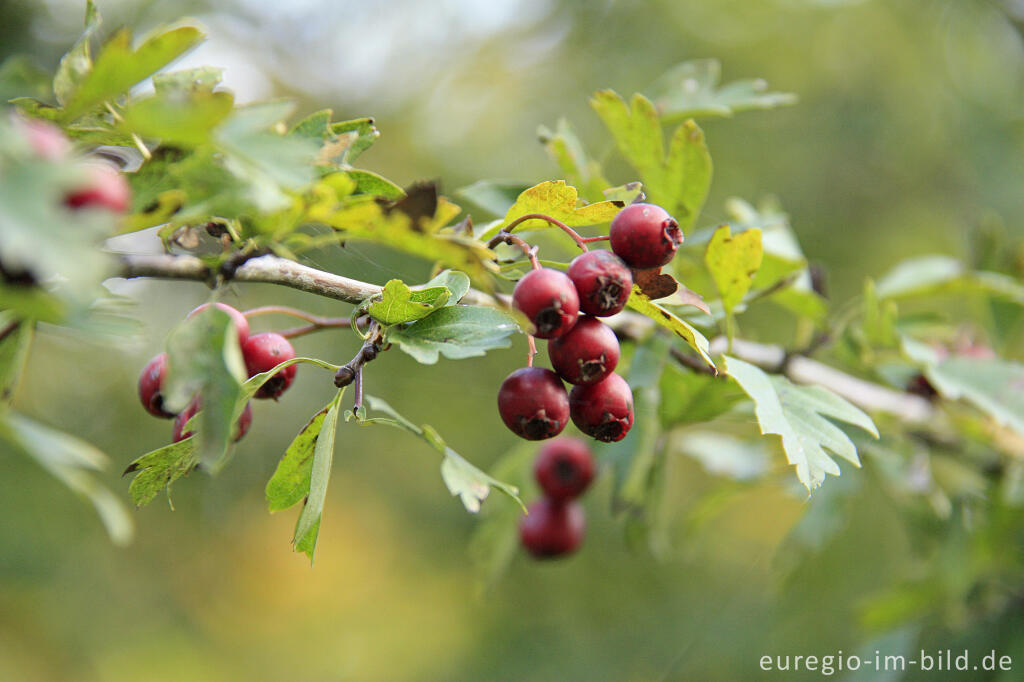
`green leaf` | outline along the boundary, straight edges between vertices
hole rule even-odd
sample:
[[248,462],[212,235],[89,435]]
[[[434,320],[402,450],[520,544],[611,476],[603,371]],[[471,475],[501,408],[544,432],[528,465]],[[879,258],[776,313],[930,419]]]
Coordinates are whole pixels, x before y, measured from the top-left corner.
[[195,27],[185,26],[164,31],[147,38],[133,51],[131,31],[124,29],[117,32],[103,47],[91,69],[74,90],[68,99],[62,118],[66,122],[71,121],[106,101],[110,101],[127,92],[134,85],[153,74],[191,49],[204,39],[203,33]]
[[159,92],[153,96],[133,101],[122,111],[122,119],[118,127],[128,133],[134,133],[142,137],[160,139],[162,143],[192,147],[210,143],[214,129],[231,114],[234,104],[233,94],[226,92],[211,92],[201,91],[184,95],[177,93],[163,94]]
[[710,367],[716,368],[709,354],[709,344],[707,339],[694,327],[671,312],[654,302],[640,291],[636,285],[627,301],[627,307],[648,317],[660,325],[668,329],[681,338],[702,357]]
[[445,305],[452,293],[444,286],[412,290],[400,280],[389,280],[382,290],[381,299],[370,304],[367,308],[369,315],[382,324],[386,326],[410,322],[424,318],[435,310]]
[[639,94],[634,95],[631,109],[622,98],[610,89],[596,92],[591,104],[614,138],[619,151],[640,175],[649,201],[663,207],[678,220],[681,228],[686,235],[691,231],[709,192],[712,170],[712,164],[701,129],[690,119],[676,129],[671,138],[666,152],[657,111],[651,101]]
[[992,272],[970,270],[956,258],[940,255],[930,255],[909,259],[896,266],[877,282],[876,294],[883,300],[945,294],[980,293],[1024,305],[1024,285],[1008,275]]
[[138,472],[129,487],[129,494],[134,504],[139,507],[147,505],[161,491],[170,487],[175,481],[191,472],[197,463],[196,452],[197,438],[193,436],[181,441],[159,448],[136,459],[127,467],[124,473]]
[[645,197],[642,183],[638,182],[632,182],[623,185],[606,189],[602,192],[603,196],[609,200],[622,202],[625,206],[641,200]]
[[798,100],[795,94],[768,91],[768,84],[762,79],[739,80],[720,87],[721,68],[719,61],[712,59],[701,59],[681,63],[659,78],[651,88],[651,97],[666,123],[690,117],[709,116],[729,117],[738,112],[757,109],[769,109],[793,104]]
[[224,69],[219,67],[207,66],[193,68],[163,73],[154,74],[152,80],[155,92],[159,96],[187,96],[212,94],[214,90],[223,80]]
[[92,473],[105,467],[108,461],[106,456],[92,445],[69,434],[57,430],[9,410],[0,408],[0,437],[16,450],[38,462],[46,470],[77,494],[87,500],[94,506],[112,541],[122,546],[131,542],[134,532],[133,522],[124,506],[110,490],[99,483]]
[[341,367],[318,359],[301,357],[297,357],[280,363],[270,370],[251,377],[242,384],[238,400],[236,404],[236,414],[240,414],[244,406],[267,381],[280,371],[290,366],[302,363],[314,365],[335,373]]
[[444,287],[449,290],[450,296],[444,305],[449,306],[455,306],[468,292],[471,285],[469,277],[464,273],[446,268],[428,282],[417,289],[428,289],[432,287]]
[[758,228],[750,229],[733,236],[728,225],[723,225],[714,232],[705,252],[705,262],[721,295],[724,308],[728,315],[743,300],[750,288],[757,272],[761,265],[763,253],[762,249],[761,232]]
[[390,330],[387,335],[388,342],[398,343],[402,350],[422,364],[435,364],[441,354],[452,360],[481,356],[489,350],[509,347],[511,342],[509,337],[519,329],[510,317],[493,308],[481,306],[452,306],[441,308],[424,318],[405,327],[397,327]]
[[374,196],[390,200],[398,200],[406,195],[402,188],[386,178],[373,172],[359,169],[349,169],[346,173],[355,183],[355,193]]
[[270,512],[275,512],[288,508],[302,501],[309,494],[314,452],[325,418],[333,402],[331,402],[306,424],[288,447],[266,487],[265,492]]
[[226,153],[225,166],[237,177],[248,185],[247,199],[265,213],[290,206],[290,199],[284,190],[298,190],[312,183],[315,176],[313,165],[317,157],[319,144],[304,137],[283,135],[269,129],[285,121],[294,109],[294,104],[286,101],[273,101],[236,108],[214,133],[219,147]]
[[338,137],[346,136],[349,141],[341,157],[335,160],[342,165],[351,164],[379,138],[380,134],[373,118],[359,118],[346,121],[336,122],[330,125],[331,132]]
[[659,410],[663,427],[669,427],[708,422],[730,410],[743,396],[742,391],[738,390],[735,385],[716,376],[681,369],[670,363],[661,375],[661,400],[659,404]]
[[241,411],[235,408],[242,395],[242,385],[246,374],[236,331],[230,315],[212,305],[201,313],[182,322],[168,337],[168,371],[163,390],[165,403],[170,411],[182,410],[198,394],[202,406],[198,434],[198,460],[215,474],[222,465],[228,446],[231,441],[235,422]]
[[821,485],[826,474],[840,475],[840,468],[827,453],[826,449],[860,467],[860,463],[855,445],[843,431],[825,418],[827,417],[858,426],[877,438],[877,429],[871,419],[859,409],[822,386],[804,386],[794,384],[784,377],[770,376],[754,365],[732,357],[725,356],[727,372],[755,403],[755,412],[763,435],[774,434],[781,436],[783,449],[790,464],[795,466],[798,480],[810,491]]
[[[563,181],[547,181],[530,188],[521,193],[506,214],[502,226],[507,225],[518,218],[529,214],[540,213],[556,219],[571,227],[586,226],[610,222],[623,206],[619,202],[605,201],[580,205],[576,188]],[[546,221],[539,219],[530,219],[519,224],[513,229],[522,230],[557,229]]]
[[[476,573],[478,593],[483,593],[498,581],[516,555],[520,547],[517,529],[523,511],[515,505],[487,505],[474,529],[469,545],[469,553]],[[514,447],[502,456],[490,470],[490,475],[496,479],[504,481],[520,490],[523,497],[536,497],[536,485],[533,480],[531,465],[537,449],[534,443],[523,442]]]
[[4,60],[0,65],[0,101],[7,102],[16,98],[43,100],[52,98],[52,79],[50,73],[38,66],[30,56],[15,54]]
[[588,157],[581,142],[572,127],[566,119],[562,118],[558,122],[554,132],[543,126],[538,129],[538,135],[548,154],[557,163],[569,184],[578,188],[582,197],[591,201],[601,201],[602,193],[610,184],[602,175],[600,163]]
[[0,404],[10,403],[27,360],[29,348],[34,335],[34,321],[15,318],[9,311],[0,311],[0,334],[4,334],[0,341]]
[[338,392],[324,415],[319,433],[314,444],[312,460],[310,467],[309,487],[305,503],[298,519],[293,539],[295,550],[306,553],[313,561],[334,453],[334,446],[341,400],[345,391],[343,387]]
[[904,337],[901,342],[904,353],[921,367],[929,382],[942,397],[951,400],[965,400],[999,423],[1008,427],[1024,436],[1024,365],[1016,362],[999,358],[981,358],[957,355],[941,356],[929,347],[908,337]]
[[79,86],[87,77],[92,69],[90,42],[100,25],[101,20],[93,0],[87,0],[85,16],[85,29],[70,51],[63,56],[53,80],[53,91],[59,104],[64,105]]
[[479,512],[481,504],[488,495],[491,488],[497,489],[517,502],[525,512],[525,507],[521,499],[517,488],[494,478],[474,466],[446,444],[437,432],[428,425],[418,426],[398,413],[384,400],[368,395],[364,398],[373,410],[385,414],[387,418],[373,418],[360,420],[364,424],[381,423],[405,430],[419,437],[443,455],[441,466],[441,476],[447,488],[453,496],[458,496],[467,510],[473,513]]

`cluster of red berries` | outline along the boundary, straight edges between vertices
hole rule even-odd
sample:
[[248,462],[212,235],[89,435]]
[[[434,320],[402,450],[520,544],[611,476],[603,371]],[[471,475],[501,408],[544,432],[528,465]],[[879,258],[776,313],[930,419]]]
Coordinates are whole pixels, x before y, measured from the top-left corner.
[[[84,161],[81,166],[85,176],[82,184],[69,191],[64,198],[64,205],[74,210],[86,208],[99,208],[118,213],[125,213],[131,205],[131,190],[124,176],[109,163],[97,159]],[[58,127],[45,121],[14,116],[13,122],[38,158],[56,162],[67,161],[72,158],[72,144]]]
[[582,541],[585,528],[584,509],[576,500],[589,486],[595,475],[595,461],[587,445],[580,440],[569,438],[561,438],[546,444],[539,451],[534,463],[534,476],[544,496],[530,505],[528,514],[522,518],[519,527],[521,544],[536,558],[552,558],[565,555],[575,551]]
[[[295,357],[294,349],[286,338],[273,332],[250,335],[249,322],[240,311],[224,303],[215,303],[217,307],[230,315],[238,337],[246,368],[249,377],[272,370],[279,364]],[[184,410],[177,414],[165,410],[162,389],[168,366],[168,354],[161,353],[150,360],[140,375],[138,387],[140,399],[144,408],[152,415],[163,418],[174,418],[173,442],[179,442],[194,434],[185,430],[189,421],[201,408],[199,397],[193,399]],[[253,396],[260,399],[277,399],[293,382],[297,369],[295,365],[291,365],[274,374]],[[251,405],[247,404],[236,425],[234,441],[240,440],[248,430],[252,421]],[[207,309],[212,304],[208,303],[200,306],[188,314],[187,318],[191,318]]]
[[[518,282],[513,293],[513,304],[533,323],[536,337],[549,340],[548,353],[554,371],[535,367],[520,368],[508,376],[500,387],[498,397],[499,412],[505,424],[516,434],[528,440],[541,440],[559,435],[570,418],[580,431],[603,442],[615,442],[625,437],[634,420],[632,393],[626,381],[614,371],[621,354],[616,334],[598,319],[619,313],[624,307],[633,287],[632,269],[658,268],[670,262],[683,238],[676,221],[660,206],[638,203],[624,208],[611,223],[610,236],[612,251],[586,251],[571,262],[567,274],[548,268],[534,269]],[[574,385],[568,394],[562,380]]]

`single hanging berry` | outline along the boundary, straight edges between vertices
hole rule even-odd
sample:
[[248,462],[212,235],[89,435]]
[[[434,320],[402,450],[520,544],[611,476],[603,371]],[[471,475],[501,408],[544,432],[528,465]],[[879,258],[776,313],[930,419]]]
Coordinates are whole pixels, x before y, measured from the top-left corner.
[[597,383],[609,375],[616,368],[620,355],[620,348],[618,340],[613,330],[595,317],[585,316],[580,318],[569,332],[548,342],[549,358],[554,369],[564,380],[576,385]]
[[603,442],[615,442],[623,439],[633,425],[634,415],[632,393],[626,381],[617,374],[613,373],[597,384],[575,386],[570,395],[570,408],[573,422],[582,432]]
[[604,250],[596,250],[586,252],[578,256],[571,262],[567,274],[578,292],[581,312],[600,317],[604,317],[616,314],[624,308],[631,292],[633,283],[632,274],[626,263],[612,252]]
[[610,227],[610,242],[613,251],[631,267],[637,269],[647,269],[660,267],[671,261],[684,238],[677,222],[661,207],[653,204],[637,203],[626,207],[615,216]]
[[[242,347],[243,356],[249,377],[269,371],[286,361],[296,357],[294,349],[286,338],[274,332],[264,332],[250,337]],[[289,365],[279,371],[263,384],[253,397],[260,399],[277,399],[293,382],[298,368],[294,365]]]
[[147,411],[154,416],[162,418],[173,418],[175,414],[166,410],[163,403],[162,386],[166,376],[168,357],[166,353],[161,353],[150,360],[141,372],[138,384],[139,396],[143,406]]
[[567,275],[553,269],[541,268],[530,272],[520,279],[513,291],[513,305],[526,315],[535,328],[534,335],[539,338],[548,339],[557,337],[567,332],[575,324],[580,304],[576,288]]
[[576,502],[561,503],[545,498],[541,498],[530,505],[526,516],[522,517],[519,527],[521,543],[533,556],[543,559],[554,558],[568,554],[576,550],[582,541],[585,529],[585,519],[583,508]]
[[539,451],[536,457],[533,470],[535,478],[545,497],[555,501],[563,501],[575,499],[587,489],[595,476],[595,463],[589,447],[581,440],[574,438],[562,437],[544,444]]
[[563,384],[554,372],[545,368],[527,367],[516,370],[505,379],[498,392],[498,404],[500,416],[508,428],[521,437],[530,440],[541,440],[557,436],[569,422],[569,399]]

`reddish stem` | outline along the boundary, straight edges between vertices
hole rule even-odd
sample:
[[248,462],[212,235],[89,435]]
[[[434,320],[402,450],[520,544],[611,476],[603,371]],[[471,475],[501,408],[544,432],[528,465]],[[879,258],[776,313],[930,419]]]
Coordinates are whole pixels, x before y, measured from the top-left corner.
[[517,226],[525,221],[533,219],[542,220],[562,230],[571,237],[580,249],[585,252],[588,251],[587,243],[609,239],[609,236],[604,236],[588,238],[583,237],[573,229],[564,223],[552,217],[538,213],[533,213],[522,216],[514,220],[503,229],[509,232]]
[[542,268],[537,257],[537,247],[531,245],[520,237],[511,234],[504,230],[497,234],[488,242],[487,247],[493,249],[497,244],[502,243],[518,246],[529,259],[533,270],[538,270]]
[[350,319],[346,317],[333,318],[317,316],[301,310],[284,306],[262,306],[245,311],[241,313],[247,318],[263,315],[276,314],[286,315],[300,319],[310,323],[303,326],[287,329],[277,333],[286,338],[295,338],[324,329],[346,327],[350,326]]

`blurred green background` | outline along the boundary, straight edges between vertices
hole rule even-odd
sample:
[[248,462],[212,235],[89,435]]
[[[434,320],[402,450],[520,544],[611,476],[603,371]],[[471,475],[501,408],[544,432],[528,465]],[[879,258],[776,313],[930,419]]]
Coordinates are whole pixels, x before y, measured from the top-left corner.
[[[587,497],[588,539],[572,560],[541,565],[520,557],[497,587],[478,597],[466,545],[475,522],[443,488],[433,453],[403,434],[342,425],[315,568],[288,547],[296,512],[267,513],[262,489],[292,436],[332,394],[325,376],[305,367],[279,404],[255,404],[255,424],[222,477],[192,475],[174,487],[174,512],[160,500],[137,513],[137,541],[125,550],[112,548],[91,511],[33,463],[0,451],[0,680],[757,680],[761,654],[826,654],[878,646],[860,615],[875,589],[913,574],[913,547],[896,509],[871,486],[871,464],[832,480],[810,501],[773,482],[742,486],[706,500],[722,483],[680,454],[668,466],[678,492],[668,513],[679,515],[676,552],[663,562],[627,548],[600,486]],[[1024,5],[1014,0],[666,0],[659,2],[516,0],[366,3],[322,0],[165,3],[111,0],[99,3],[107,27],[127,23],[140,32],[188,13],[208,27],[211,40],[179,65],[226,65],[226,83],[244,100],[283,96],[299,99],[301,113],[331,106],[338,117],[374,115],[383,136],[359,163],[402,183],[438,177],[448,191],[486,177],[539,183],[558,173],[536,141],[536,127],[566,115],[597,155],[611,150],[586,100],[598,87],[633,93],[682,60],[703,57],[721,58],[725,79],[759,77],[801,98],[797,106],[704,122],[716,172],[702,226],[725,220],[724,198],[779,195],[810,258],[827,266],[832,295],[840,301],[908,255],[935,252],[965,255],[967,230],[985,221],[1019,233],[1023,211]],[[134,394],[138,372],[176,322],[209,294],[200,284],[134,282],[123,288],[135,298],[146,329],[140,342],[117,347],[43,330],[16,401],[20,409],[84,437],[109,452],[116,465],[105,481],[124,496],[117,472],[136,456],[168,441],[170,424],[146,417]],[[518,346],[506,353],[423,368],[396,350],[372,365],[367,388],[416,421],[432,423],[458,451],[485,468],[515,443],[491,405],[501,379],[522,360]],[[9,0],[0,5],[0,58],[23,51],[51,70],[81,27],[82,2]],[[394,276],[421,282],[430,265],[365,246],[317,257],[319,267],[380,283]],[[830,521],[840,529],[815,551],[798,551],[786,537],[803,513],[845,486],[848,494]],[[318,314],[345,314],[344,305],[251,284],[226,299],[241,308],[274,303],[303,306]],[[343,363],[358,348],[349,333],[322,333],[297,342],[300,353]],[[936,647],[983,643],[1006,622],[963,627],[955,620],[935,625]],[[893,650],[914,633],[898,630],[882,642]],[[631,181],[624,166],[611,165],[611,181]],[[820,675],[790,674],[769,679],[814,679]]]

